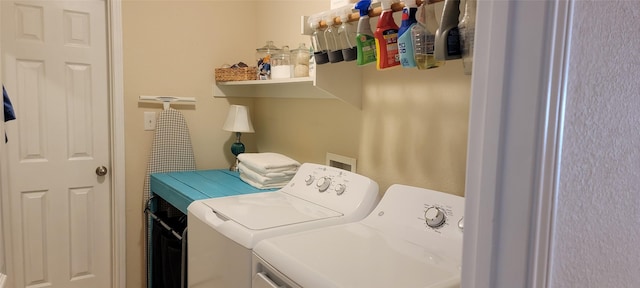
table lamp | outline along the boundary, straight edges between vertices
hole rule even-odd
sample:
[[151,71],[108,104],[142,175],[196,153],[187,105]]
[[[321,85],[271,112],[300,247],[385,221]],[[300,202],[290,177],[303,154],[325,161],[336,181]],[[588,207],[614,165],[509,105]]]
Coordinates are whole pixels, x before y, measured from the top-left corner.
[[235,158],[235,163],[230,167],[229,171],[237,171],[238,169],[237,165],[238,161],[237,156],[240,154],[245,152],[245,148],[244,144],[240,142],[241,137],[241,133],[251,133],[255,132],[252,125],[248,111],[248,109],[246,106],[238,105],[231,105],[227,116],[226,121],[223,126],[223,130],[237,133],[236,134],[236,140],[231,146],[231,151]]

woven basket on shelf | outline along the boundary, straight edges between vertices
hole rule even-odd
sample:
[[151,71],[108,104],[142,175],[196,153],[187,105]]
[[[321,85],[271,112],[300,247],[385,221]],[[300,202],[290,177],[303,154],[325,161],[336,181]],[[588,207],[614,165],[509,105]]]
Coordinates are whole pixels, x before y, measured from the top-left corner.
[[253,80],[257,80],[257,67],[241,67],[237,68],[215,68],[215,81],[234,81]]

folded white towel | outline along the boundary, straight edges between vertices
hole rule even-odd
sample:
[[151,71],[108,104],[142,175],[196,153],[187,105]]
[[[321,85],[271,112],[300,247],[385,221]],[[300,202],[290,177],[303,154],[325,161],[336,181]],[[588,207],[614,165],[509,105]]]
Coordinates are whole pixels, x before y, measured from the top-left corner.
[[250,170],[255,173],[269,178],[278,178],[291,177],[297,173],[297,168],[299,167],[292,167],[287,170],[279,172],[269,172],[265,174],[262,174],[252,169],[241,162],[238,166],[240,169],[241,167],[246,170]]
[[[284,173],[268,173],[265,175],[256,172],[245,165],[241,162],[238,166],[240,174],[243,175],[243,174],[248,178],[260,184],[268,184],[286,182],[292,179],[295,173],[294,170],[292,174]],[[271,175],[271,176],[266,175]]]
[[266,153],[243,153],[238,155],[238,160],[251,169],[261,174],[265,175],[268,173],[277,173],[287,171],[296,170],[300,166],[299,162],[284,155],[267,151]]
[[245,174],[240,174],[240,179],[252,186],[259,189],[272,189],[281,188],[285,186],[290,182],[288,181],[287,181],[279,183],[265,184],[261,184],[251,180],[246,177]]
[[289,170],[287,170],[279,172],[270,172],[263,175],[266,177],[272,178],[285,177],[291,177],[297,173],[297,167],[298,169],[297,165],[296,167]]

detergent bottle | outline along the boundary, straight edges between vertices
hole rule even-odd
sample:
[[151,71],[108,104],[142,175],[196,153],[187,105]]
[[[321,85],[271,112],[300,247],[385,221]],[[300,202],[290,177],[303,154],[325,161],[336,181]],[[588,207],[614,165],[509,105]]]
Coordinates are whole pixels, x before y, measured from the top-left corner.
[[459,11],[460,0],[445,0],[445,2],[442,17],[439,28],[436,32],[435,45],[435,55],[437,60],[447,60],[458,59],[462,57],[462,53],[460,45],[460,35],[458,26],[460,10]]
[[391,0],[381,0],[382,12],[379,17],[377,27],[374,33],[374,35],[376,42],[376,49],[377,69],[380,70],[394,67],[400,65],[400,62],[398,50],[398,32],[399,28],[393,18],[393,12],[391,8]]
[[438,26],[436,19],[434,4],[429,4],[423,3],[418,9],[416,16],[418,24],[414,25],[411,29],[414,57],[416,65],[419,70],[423,70],[438,67],[445,63],[442,61],[436,61],[434,53],[435,39],[435,32]]
[[310,27],[314,30],[311,36],[311,42],[313,51],[314,59],[315,64],[319,65],[329,63],[328,51],[324,35],[324,30],[320,28],[319,21],[320,18],[315,17],[311,17],[309,20]]
[[417,24],[416,15],[418,9],[417,7],[416,0],[404,0],[405,6],[402,13],[402,22],[398,32],[398,47],[401,66],[407,68],[412,68],[417,66],[414,59],[414,51],[411,34],[411,29]]
[[362,66],[376,62],[376,45],[374,36],[369,21],[370,19],[368,15],[371,2],[370,0],[361,0],[355,5],[355,9],[359,10],[359,19],[357,29],[356,41],[357,49],[357,59],[356,61],[357,65]]
[[352,61],[357,59],[357,43],[356,45],[357,31],[355,26],[350,22],[348,22],[348,17],[351,13],[351,8],[344,8],[340,17],[342,23],[338,30],[338,36],[340,40],[344,61]]
[[467,75],[471,75],[472,71],[474,41],[475,27],[476,5],[476,0],[467,0],[465,3],[465,10],[464,15],[458,25],[459,30],[460,34],[460,42],[461,44],[464,73]]
[[327,26],[324,32],[325,42],[327,45],[328,55],[330,63],[335,63],[344,61],[342,51],[341,42],[338,35],[338,27],[334,27],[334,14],[330,13],[324,16],[324,19]]

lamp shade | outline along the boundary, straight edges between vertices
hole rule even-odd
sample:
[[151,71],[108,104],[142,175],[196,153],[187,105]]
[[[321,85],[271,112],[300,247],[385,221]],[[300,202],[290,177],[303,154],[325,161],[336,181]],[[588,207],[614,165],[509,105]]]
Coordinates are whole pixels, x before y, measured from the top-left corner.
[[240,105],[231,105],[225,122],[223,126],[223,130],[233,132],[253,133],[254,129],[251,122],[247,107]]

